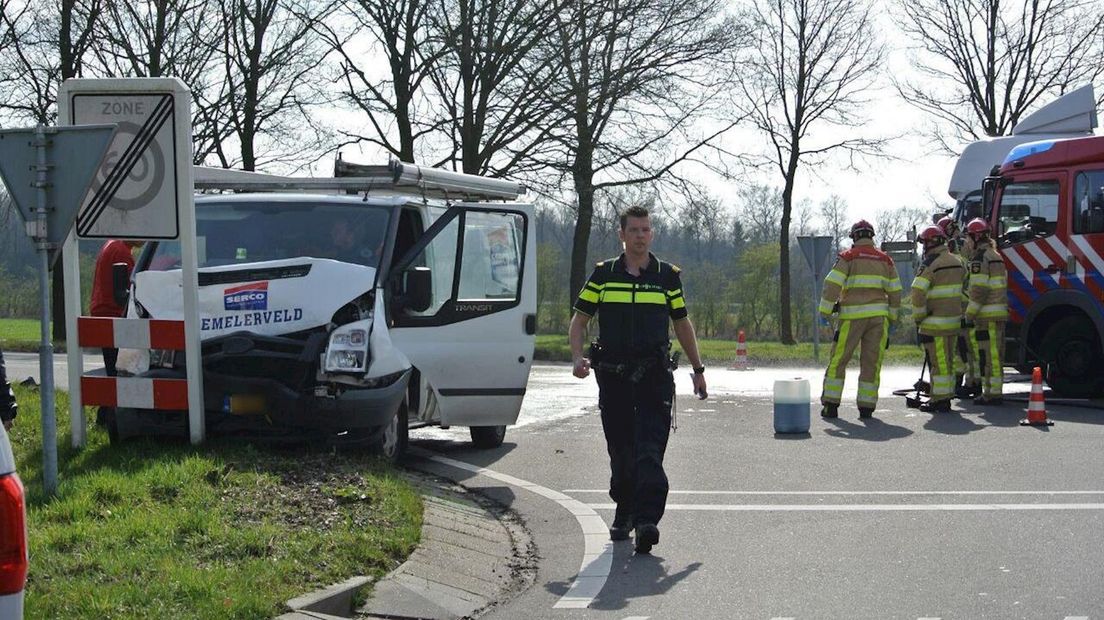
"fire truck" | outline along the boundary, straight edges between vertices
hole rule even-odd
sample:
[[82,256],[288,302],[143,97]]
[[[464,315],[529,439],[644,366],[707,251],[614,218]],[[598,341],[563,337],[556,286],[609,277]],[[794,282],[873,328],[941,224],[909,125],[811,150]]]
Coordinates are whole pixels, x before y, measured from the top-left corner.
[[1104,391],[1104,250],[1104,137],[1038,140],[1014,147],[982,183],[982,204],[1007,267],[1009,319],[1006,335],[1006,363],[1023,372],[1040,365],[1049,386],[1060,394],[1073,397],[1100,396]]

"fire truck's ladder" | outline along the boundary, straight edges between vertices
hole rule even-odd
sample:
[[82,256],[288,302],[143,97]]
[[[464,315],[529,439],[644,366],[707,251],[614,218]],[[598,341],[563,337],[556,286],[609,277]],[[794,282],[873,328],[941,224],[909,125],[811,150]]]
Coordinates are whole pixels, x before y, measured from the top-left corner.
[[431,199],[458,201],[516,200],[527,191],[523,184],[502,179],[494,179],[400,162],[393,159],[386,165],[367,165],[351,164],[338,159],[335,168],[335,178],[288,177],[236,170],[198,166],[194,166],[194,185],[196,190],[217,190],[243,192],[297,192],[320,193],[347,192],[371,195],[408,195]]

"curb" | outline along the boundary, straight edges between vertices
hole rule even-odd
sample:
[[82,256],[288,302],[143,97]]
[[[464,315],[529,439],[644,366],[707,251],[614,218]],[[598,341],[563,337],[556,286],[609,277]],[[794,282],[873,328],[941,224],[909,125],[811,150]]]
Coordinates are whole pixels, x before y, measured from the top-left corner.
[[289,600],[285,603],[292,611],[277,617],[276,620],[297,620],[316,619],[327,620],[335,618],[353,618],[355,598],[360,589],[372,582],[372,578],[365,576],[356,576],[341,582]]
[[405,563],[379,581],[368,602],[358,610],[360,619],[387,618],[416,618],[420,620],[448,620],[477,617],[500,605],[531,585],[536,577],[536,548],[520,517],[513,511],[448,480],[410,472],[423,495],[424,509],[421,542]]

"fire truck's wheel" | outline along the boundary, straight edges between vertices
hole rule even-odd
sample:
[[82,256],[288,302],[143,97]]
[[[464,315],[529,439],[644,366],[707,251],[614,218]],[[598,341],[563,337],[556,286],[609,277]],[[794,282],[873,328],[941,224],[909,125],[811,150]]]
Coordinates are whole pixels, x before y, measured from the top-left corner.
[[1086,398],[1099,394],[1101,387],[1100,365],[1104,360],[1096,334],[1091,323],[1085,319],[1073,316],[1064,318],[1054,324],[1048,331],[1044,341],[1046,345],[1045,356],[1049,364],[1046,380],[1048,384],[1058,395],[1076,398]]
[[405,454],[408,442],[408,414],[405,401],[400,406],[385,428],[377,446],[380,454],[391,463],[396,464],[401,461]]
[[470,435],[474,447],[481,449],[490,449],[499,447],[503,443],[506,431],[506,425],[498,426],[476,426],[470,427]]

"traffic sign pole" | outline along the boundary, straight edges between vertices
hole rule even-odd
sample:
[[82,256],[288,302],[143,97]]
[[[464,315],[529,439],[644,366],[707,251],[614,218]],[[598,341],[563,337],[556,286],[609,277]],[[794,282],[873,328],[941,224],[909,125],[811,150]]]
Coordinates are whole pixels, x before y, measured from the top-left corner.
[[48,193],[49,183],[48,173],[50,169],[47,153],[48,143],[45,128],[39,124],[35,129],[33,143],[36,161],[34,186],[36,195],[36,248],[39,254],[40,320],[40,400],[43,443],[43,478],[44,490],[47,496],[55,495],[57,488],[57,441],[54,390],[53,363],[53,350],[50,325],[50,244],[47,238]]

